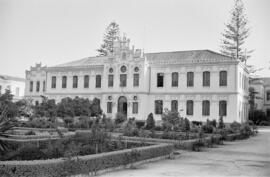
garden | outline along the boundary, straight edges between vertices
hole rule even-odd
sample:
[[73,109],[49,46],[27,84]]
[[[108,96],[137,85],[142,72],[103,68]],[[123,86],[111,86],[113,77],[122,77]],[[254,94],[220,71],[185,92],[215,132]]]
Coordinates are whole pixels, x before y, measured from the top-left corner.
[[[120,113],[115,114],[115,119],[105,116],[99,106],[99,100],[95,99],[91,101],[87,99],[77,97],[73,98],[65,98],[56,105],[55,101],[44,97],[42,103],[35,105],[29,104],[25,99],[18,102],[12,102],[12,95],[7,92],[0,97],[0,173],[6,176],[67,176],[79,174],[95,174],[100,171],[121,166],[125,167],[133,164],[137,162],[155,158],[165,157],[170,158],[174,150],[181,149],[199,151],[204,147],[213,147],[214,144],[222,144],[223,141],[230,141],[247,138],[256,134],[256,127],[251,122],[244,124],[240,124],[236,122],[229,124],[224,124],[222,116],[215,120],[207,120],[206,122],[190,121],[186,118],[180,116],[178,112],[173,112],[167,109],[164,110],[161,121],[156,122],[151,112],[145,121],[137,120],[134,118],[128,118],[124,115]],[[27,120],[19,118],[25,116]]]

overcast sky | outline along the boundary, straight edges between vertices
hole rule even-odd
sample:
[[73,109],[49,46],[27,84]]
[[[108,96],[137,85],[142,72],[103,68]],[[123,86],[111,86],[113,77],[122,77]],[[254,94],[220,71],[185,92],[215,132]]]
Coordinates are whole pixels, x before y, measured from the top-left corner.
[[[25,70],[39,62],[45,65],[50,66],[90,56],[97,55],[96,49],[100,46],[106,26],[112,21],[116,21],[120,26],[120,31],[126,33],[127,37],[131,39],[131,44],[138,48],[144,48],[145,52],[177,51],[184,50],[211,49],[209,50],[219,51],[221,35],[224,29],[224,23],[228,22],[229,18],[229,12],[233,5],[233,0],[105,0],[0,0],[0,74],[25,77]],[[270,76],[269,66],[270,56],[270,0],[244,0],[247,15],[251,29],[251,34],[247,41],[247,48],[255,50],[252,57],[248,63],[256,65],[258,67],[265,67],[265,70],[259,73],[265,76]]]

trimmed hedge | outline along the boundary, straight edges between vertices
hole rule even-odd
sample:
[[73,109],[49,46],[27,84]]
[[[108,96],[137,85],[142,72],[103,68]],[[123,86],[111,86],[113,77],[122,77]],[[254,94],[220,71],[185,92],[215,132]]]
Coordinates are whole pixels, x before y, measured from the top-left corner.
[[144,147],[111,152],[92,155],[82,156],[78,156],[78,158],[66,159],[61,158],[61,159],[38,160],[30,161],[10,161],[0,162],[0,173],[2,176],[23,177],[30,177],[34,176],[45,177],[56,177],[70,175],[95,173],[100,170],[108,168],[117,167],[122,165],[126,165],[135,162],[162,156],[169,155],[173,149],[173,145],[165,144],[161,144],[157,145],[153,145]]

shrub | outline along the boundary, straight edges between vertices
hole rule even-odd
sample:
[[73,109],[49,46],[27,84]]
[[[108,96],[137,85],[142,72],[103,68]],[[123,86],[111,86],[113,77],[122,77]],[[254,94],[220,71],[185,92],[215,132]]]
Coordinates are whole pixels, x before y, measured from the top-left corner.
[[154,130],[157,131],[163,131],[163,128],[160,126],[155,126]]
[[253,135],[253,132],[251,128],[248,124],[242,124],[240,128],[240,132],[243,138],[247,138],[252,135]]
[[213,129],[214,130],[212,125],[208,124],[206,124],[202,126],[202,131],[205,133],[213,133]]
[[137,120],[136,123],[137,128],[139,128],[139,129],[145,126],[145,121],[143,121]]
[[120,112],[116,113],[115,119],[115,123],[118,124],[120,124],[127,120],[127,116],[124,114]]
[[201,126],[202,124],[202,122],[200,121],[192,121],[192,125],[195,126]]
[[241,125],[241,124],[235,121],[234,122],[230,124],[230,128],[235,132],[239,132]]
[[270,122],[268,121],[262,121],[258,124],[261,126],[270,126]]
[[32,130],[28,131],[24,134],[27,135],[36,135],[36,133]]
[[180,124],[183,119],[184,118],[180,118],[180,116],[178,112],[175,112],[169,111],[167,108],[162,115],[162,124],[164,129],[168,131],[175,131],[179,130],[181,125]]
[[156,128],[155,127],[155,121],[153,117],[153,115],[154,114],[150,113],[147,118],[146,123],[146,127],[145,128],[149,130]]
[[224,123],[223,118],[224,117],[220,116],[219,121],[218,128],[221,129],[225,128],[225,124]]
[[139,136],[139,131],[137,127],[136,126],[135,122],[135,118],[132,118],[128,119],[125,123],[124,125],[123,123],[123,127],[124,131],[123,134],[125,136]]

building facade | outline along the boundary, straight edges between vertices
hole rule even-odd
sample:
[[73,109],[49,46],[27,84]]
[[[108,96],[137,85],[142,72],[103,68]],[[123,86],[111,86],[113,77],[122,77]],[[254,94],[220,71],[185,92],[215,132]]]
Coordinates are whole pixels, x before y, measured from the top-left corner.
[[156,120],[160,120],[162,113],[166,108],[173,111],[178,111],[180,115],[196,121],[205,121],[208,119],[218,119],[222,115],[225,122],[246,122],[248,113],[248,72],[243,64],[231,58],[209,50],[178,51],[174,52],[148,53],[144,53],[138,49],[130,48],[129,43],[129,39],[124,38],[114,41],[114,52],[107,56],[90,57],[50,67],[44,67],[37,65],[26,72],[26,97],[41,102],[41,95],[54,99],[58,102],[63,98],[79,96],[91,99],[99,98],[102,110],[106,115],[113,118],[118,111],[130,117],[134,117],[138,120],[146,120],[148,113],[153,113]]
[[256,94],[255,95],[255,109],[264,111],[266,113],[267,117],[270,117],[270,79],[269,77],[266,77],[262,78],[254,78],[250,80],[250,88],[253,88]]
[[15,95],[14,96],[13,98],[15,102],[23,98],[24,97],[25,85],[25,79],[11,76],[4,75],[0,75],[0,95],[6,92],[4,91],[6,90],[10,90],[11,94]]

